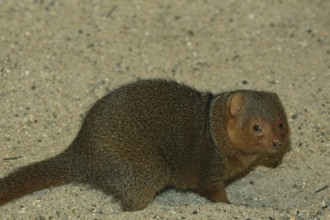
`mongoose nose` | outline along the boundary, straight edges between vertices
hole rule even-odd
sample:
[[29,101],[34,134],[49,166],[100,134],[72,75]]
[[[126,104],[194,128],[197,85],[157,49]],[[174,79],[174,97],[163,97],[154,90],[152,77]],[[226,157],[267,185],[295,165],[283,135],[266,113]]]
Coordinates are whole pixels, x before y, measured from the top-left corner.
[[282,145],[281,141],[279,140],[273,140],[272,143],[271,143],[273,147],[281,147]]

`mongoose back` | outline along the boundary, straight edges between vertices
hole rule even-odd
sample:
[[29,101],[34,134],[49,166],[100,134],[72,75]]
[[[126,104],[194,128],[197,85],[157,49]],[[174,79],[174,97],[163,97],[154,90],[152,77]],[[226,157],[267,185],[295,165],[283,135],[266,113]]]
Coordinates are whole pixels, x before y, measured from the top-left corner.
[[229,203],[225,190],[226,182],[247,171],[261,155],[272,155],[286,150],[289,137],[289,127],[285,111],[277,95],[269,92],[242,90],[221,93],[216,95],[206,92],[201,92],[176,82],[163,80],[144,80],[125,85],[113,91],[96,102],[87,114],[76,137],[68,148],[57,156],[21,168],[0,179],[0,206],[27,194],[49,187],[73,182],[87,184],[119,199],[122,208],[126,211],[142,210],[152,201],[156,193],[167,187],[194,191],[214,202],[222,202]]

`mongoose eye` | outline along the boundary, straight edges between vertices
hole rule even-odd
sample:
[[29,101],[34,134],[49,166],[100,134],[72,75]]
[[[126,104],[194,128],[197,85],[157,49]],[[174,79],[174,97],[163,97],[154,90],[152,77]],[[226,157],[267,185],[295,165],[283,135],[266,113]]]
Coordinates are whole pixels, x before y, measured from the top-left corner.
[[279,123],[279,127],[281,130],[284,126],[283,123]]
[[258,124],[254,124],[252,128],[255,133],[261,133],[262,129],[262,127]]

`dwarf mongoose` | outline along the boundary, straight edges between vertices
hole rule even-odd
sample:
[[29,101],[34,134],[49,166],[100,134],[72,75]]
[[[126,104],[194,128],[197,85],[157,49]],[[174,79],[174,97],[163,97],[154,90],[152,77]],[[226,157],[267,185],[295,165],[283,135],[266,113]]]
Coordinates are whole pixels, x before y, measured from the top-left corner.
[[87,114],[77,135],[70,146],[63,152],[52,158],[23,167],[0,179],[0,205],[30,193],[52,186],[73,182],[88,184],[118,198],[124,211],[142,210],[152,201],[156,193],[167,187],[192,190],[214,202],[229,202],[225,190],[226,183],[247,170],[262,155],[276,153],[287,147],[289,136],[289,127],[285,111],[278,96],[274,93],[248,90],[238,90],[214,95],[207,92],[201,92],[176,82],[163,80],[143,80],[125,85],[113,91],[96,102]]

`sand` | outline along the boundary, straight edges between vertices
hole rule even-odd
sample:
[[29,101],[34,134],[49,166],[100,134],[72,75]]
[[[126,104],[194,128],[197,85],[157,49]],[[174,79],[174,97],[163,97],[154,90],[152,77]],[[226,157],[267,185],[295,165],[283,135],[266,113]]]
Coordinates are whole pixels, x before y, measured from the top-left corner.
[[90,1],[16,0],[0,0],[0,178],[19,167],[57,154],[67,147],[76,135],[84,114],[96,100],[121,85],[138,79],[153,78],[173,79],[204,91],[220,92],[235,89],[253,89],[277,92],[286,107],[292,132],[292,151],[286,155],[282,164],[275,169],[260,167],[226,188],[233,205],[212,203],[194,193],[169,190],[157,196],[152,204],[142,211],[124,214],[112,197],[83,185],[67,185],[43,190],[14,201],[0,208],[0,219],[270,219],[330,219],[330,126],[330,1],[315,0],[265,1],[196,0],[168,1],[117,0],[109,1],[94,0]]

